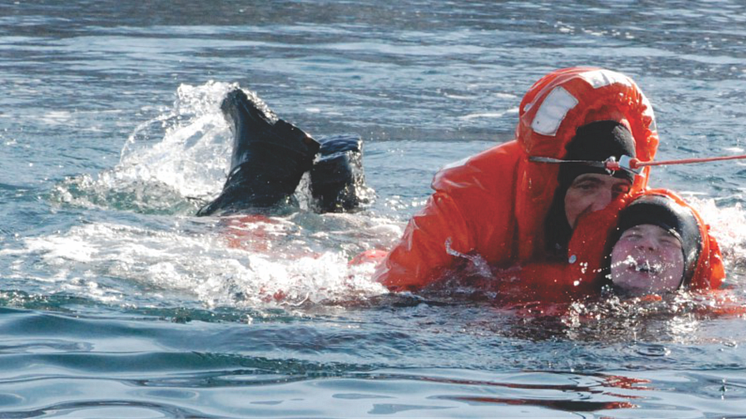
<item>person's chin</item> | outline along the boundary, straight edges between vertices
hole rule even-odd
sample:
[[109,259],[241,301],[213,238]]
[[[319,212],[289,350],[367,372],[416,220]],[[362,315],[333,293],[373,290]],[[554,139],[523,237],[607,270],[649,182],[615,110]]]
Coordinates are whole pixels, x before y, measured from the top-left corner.
[[651,286],[651,285],[656,283],[658,279],[654,274],[647,272],[628,272],[623,279],[613,281],[613,288],[621,294],[632,296],[639,296],[647,294],[658,293],[658,290]]

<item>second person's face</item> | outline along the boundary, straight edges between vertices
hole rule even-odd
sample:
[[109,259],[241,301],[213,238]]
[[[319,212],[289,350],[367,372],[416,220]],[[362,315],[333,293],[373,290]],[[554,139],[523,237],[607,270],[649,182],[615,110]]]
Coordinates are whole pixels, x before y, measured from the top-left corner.
[[650,224],[643,224],[627,229],[613,247],[611,257],[611,278],[614,285],[628,292],[635,294],[653,293],[676,290],[680,285],[684,270],[684,261],[681,242],[676,236],[660,227]]

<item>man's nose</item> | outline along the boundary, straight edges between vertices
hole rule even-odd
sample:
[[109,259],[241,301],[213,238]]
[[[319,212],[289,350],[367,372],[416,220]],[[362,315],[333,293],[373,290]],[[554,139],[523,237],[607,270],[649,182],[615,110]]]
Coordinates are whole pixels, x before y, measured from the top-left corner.
[[612,190],[600,190],[596,195],[591,208],[593,212],[602,210],[608,206],[612,201],[614,196]]

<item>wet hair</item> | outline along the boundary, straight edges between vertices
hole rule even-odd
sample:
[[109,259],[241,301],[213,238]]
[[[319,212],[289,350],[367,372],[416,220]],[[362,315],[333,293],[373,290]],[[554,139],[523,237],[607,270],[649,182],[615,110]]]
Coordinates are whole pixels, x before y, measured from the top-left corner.
[[[611,239],[608,255],[626,230],[639,225],[648,224],[655,225],[671,233],[680,241],[684,260],[684,271],[678,288],[684,288],[688,286],[695,272],[702,249],[702,236],[698,220],[692,210],[679,204],[673,199],[665,195],[653,194],[641,195],[620,212],[619,217],[618,227]],[[612,259],[609,255],[609,264]]]
[[[578,128],[574,137],[567,145],[564,160],[577,160],[604,161],[611,157],[619,160],[622,155],[636,157],[636,150],[634,138],[628,129],[622,124],[611,119],[589,123]],[[559,183],[554,195],[553,201],[545,221],[545,228],[546,249],[549,254],[558,259],[565,259],[566,251],[572,232],[572,227],[568,224],[565,209],[564,201],[567,190],[578,176],[589,173],[596,174],[609,174],[604,168],[590,166],[582,164],[561,164],[559,170],[558,179]],[[613,173],[612,176],[634,182],[634,175],[628,171],[620,170]]]

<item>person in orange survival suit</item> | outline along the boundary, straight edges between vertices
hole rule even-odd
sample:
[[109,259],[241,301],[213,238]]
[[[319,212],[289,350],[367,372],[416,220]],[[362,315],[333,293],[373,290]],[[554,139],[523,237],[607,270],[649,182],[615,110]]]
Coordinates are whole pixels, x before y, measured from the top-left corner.
[[[378,266],[375,278],[390,289],[396,291],[419,289],[435,281],[459,263],[460,255],[477,254],[492,266],[502,268],[555,258],[561,250],[548,250],[547,229],[552,227],[548,216],[558,188],[558,165],[540,163],[530,160],[535,157],[562,159],[568,154],[568,146],[580,127],[598,121],[615,121],[627,128],[634,139],[636,158],[641,161],[651,161],[657,149],[658,140],[652,106],[634,82],[623,74],[598,68],[577,67],[552,71],[532,86],[521,102],[515,140],[489,149],[460,163],[446,167],[435,176],[432,186],[435,191],[424,208],[410,220],[402,239]],[[630,185],[630,193],[646,188],[648,169]]]

